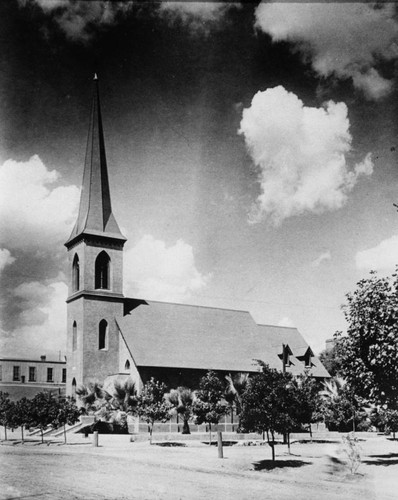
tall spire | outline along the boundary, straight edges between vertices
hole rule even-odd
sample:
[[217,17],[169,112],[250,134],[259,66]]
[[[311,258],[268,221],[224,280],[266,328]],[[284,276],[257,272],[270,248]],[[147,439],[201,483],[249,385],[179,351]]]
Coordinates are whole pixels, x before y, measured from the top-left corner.
[[77,221],[66,245],[71,244],[75,239],[84,234],[98,236],[104,236],[125,241],[126,239],[122,234],[112,212],[106,159],[104,138],[100,106],[98,78],[96,74],[94,76],[94,91],[85,159],[83,180],[78,217]]

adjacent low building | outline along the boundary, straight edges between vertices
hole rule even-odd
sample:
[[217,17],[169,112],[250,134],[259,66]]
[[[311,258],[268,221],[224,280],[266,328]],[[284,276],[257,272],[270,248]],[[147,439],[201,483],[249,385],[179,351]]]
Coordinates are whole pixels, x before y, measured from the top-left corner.
[[41,356],[40,359],[10,358],[0,358],[0,391],[9,394],[10,399],[17,400],[25,397],[32,398],[41,391],[49,391],[59,395],[64,395],[67,375],[66,365],[66,361],[57,361],[47,360],[45,356]]

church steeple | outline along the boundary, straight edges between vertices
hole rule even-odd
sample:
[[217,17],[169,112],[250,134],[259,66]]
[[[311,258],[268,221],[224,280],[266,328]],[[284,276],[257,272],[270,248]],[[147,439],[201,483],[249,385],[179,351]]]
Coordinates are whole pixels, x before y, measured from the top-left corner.
[[94,76],[94,90],[84,168],[83,182],[78,217],[76,223],[68,240],[65,245],[68,247],[79,240],[83,235],[102,236],[118,240],[126,241],[126,239],[122,234],[112,212],[104,139],[100,105],[98,78],[96,74]]

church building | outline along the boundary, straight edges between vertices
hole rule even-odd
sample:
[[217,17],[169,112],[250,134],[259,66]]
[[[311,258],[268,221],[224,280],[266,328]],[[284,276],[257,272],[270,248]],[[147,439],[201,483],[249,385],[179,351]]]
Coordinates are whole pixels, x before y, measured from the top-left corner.
[[258,372],[257,360],[261,360],[273,367],[297,375],[308,369],[313,377],[329,377],[328,373],[297,329],[257,324],[247,311],[216,308],[154,301],[141,298],[128,298],[123,295],[123,249],[126,239],[121,232],[112,211],[97,77],[95,76],[93,97],[80,203],[77,220],[70,236],[65,244],[69,258],[69,291],[67,301],[67,394],[73,395],[77,386],[95,381],[103,383],[108,378],[131,376],[139,389],[152,376],[165,382],[171,388],[184,385],[195,389],[201,376],[211,369],[223,374]]

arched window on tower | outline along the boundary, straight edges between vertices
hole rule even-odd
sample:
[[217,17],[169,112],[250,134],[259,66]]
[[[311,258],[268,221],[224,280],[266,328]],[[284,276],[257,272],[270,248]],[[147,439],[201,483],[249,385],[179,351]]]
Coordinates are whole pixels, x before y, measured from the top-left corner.
[[103,319],[103,320],[100,321],[99,326],[98,349],[101,350],[107,350],[108,348],[108,325],[107,321]]
[[128,360],[126,360],[125,367],[126,372],[128,370],[130,370],[130,361]]
[[108,255],[104,250],[97,257],[95,263],[95,289],[110,289],[110,259]]
[[76,321],[73,322],[72,331],[72,349],[74,352],[77,348],[77,325]]
[[77,254],[76,253],[73,260],[72,269],[72,288],[73,292],[78,291],[80,287],[80,273],[79,258]]
[[73,378],[72,383],[72,396],[75,397],[76,397],[76,384],[77,386],[76,380],[77,379]]

